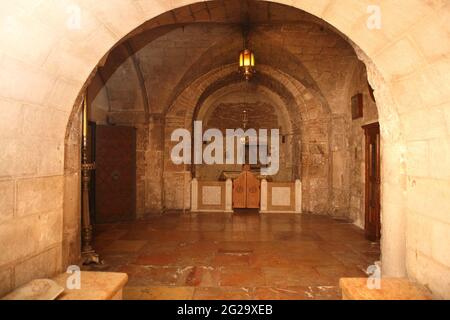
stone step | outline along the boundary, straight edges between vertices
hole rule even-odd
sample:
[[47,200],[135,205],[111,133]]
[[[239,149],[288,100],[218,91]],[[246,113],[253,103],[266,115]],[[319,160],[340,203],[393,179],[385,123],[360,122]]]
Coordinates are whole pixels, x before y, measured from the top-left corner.
[[340,278],[340,286],[342,293],[342,299],[345,300],[431,300],[432,298],[431,293],[424,287],[405,278],[384,278],[380,279],[380,284],[378,288],[372,285],[368,285],[368,278]]
[[[52,279],[36,279],[18,288],[9,294],[2,298],[2,300],[122,300],[123,289],[128,280],[128,275],[124,273],[94,272],[82,271],[80,274],[80,284],[79,289],[68,289],[67,281],[70,277],[74,277],[74,274],[63,273]],[[69,284],[74,284],[71,280]]]
[[81,271],[81,284],[80,289],[67,289],[67,278],[73,275],[65,273],[59,275],[52,279],[57,283],[65,288],[64,292],[56,300],[122,300],[124,287],[128,281],[128,275],[124,273],[98,272]]
[[26,284],[21,286],[2,298],[1,300],[54,300],[64,291],[64,287],[61,286],[54,281],[49,279],[35,279]]

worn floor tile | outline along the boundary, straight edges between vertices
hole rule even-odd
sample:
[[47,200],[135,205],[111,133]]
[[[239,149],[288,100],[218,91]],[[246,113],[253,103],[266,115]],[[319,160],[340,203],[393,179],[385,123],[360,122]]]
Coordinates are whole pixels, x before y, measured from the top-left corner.
[[104,252],[109,253],[133,253],[137,252],[141,249],[143,248],[146,243],[146,241],[138,240],[117,240],[115,241],[114,241],[108,246],[104,249]]
[[265,215],[244,213],[234,214],[203,213],[189,215],[171,214],[139,221],[97,226],[94,245],[106,263],[97,271],[110,271],[125,272],[130,276],[125,292],[125,298],[146,300],[175,299],[340,299],[338,284],[340,277],[365,277],[364,270],[380,258],[379,244],[364,240],[364,232],[347,222],[324,216],[310,215],[269,214]]
[[203,288],[195,288],[193,299],[196,300],[253,300],[253,289],[249,288],[241,287],[212,287],[208,288],[207,287]]
[[148,287],[132,287],[126,286],[124,290],[123,296],[124,300],[191,300],[193,297],[195,288],[193,287],[172,286]]
[[176,255],[169,253],[156,253],[154,254],[145,254],[140,256],[136,259],[134,263],[138,265],[151,265],[149,266],[156,265],[162,266],[167,265],[175,265],[176,259]]
[[253,298],[256,300],[337,300],[341,299],[338,287],[330,286],[324,286],[320,287],[264,287],[256,288],[253,294]]
[[222,267],[220,271],[220,286],[241,286],[252,287],[265,286],[266,284],[264,273],[263,273],[261,268],[257,268],[227,267]]

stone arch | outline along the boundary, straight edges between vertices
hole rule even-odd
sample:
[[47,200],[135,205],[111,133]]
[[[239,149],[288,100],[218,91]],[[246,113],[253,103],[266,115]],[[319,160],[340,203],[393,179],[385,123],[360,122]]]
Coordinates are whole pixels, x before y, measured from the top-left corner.
[[[247,128],[253,128],[280,129],[280,134],[290,138],[291,128],[291,123],[297,120],[291,119],[284,101],[272,91],[265,87],[256,84],[256,80],[252,83],[247,83],[242,81],[227,84],[211,92],[198,106],[198,112],[194,113],[193,121],[202,121],[204,130],[212,128],[218,128],[222,130],[242,127],[241,120],[241,114],[242,110],[239,106],[245,105],[249,113],[250,122]],[[292,161],[287,157],[293,155],[291,144],[280,144],[280,155],[281,163],[280,170],[274,178],[278,181],[291,181],[293,173]],[[195,176],[199,179],[217,179],[221,170],[240,170],[240,165],[222,166],[215,166],[210,168],[200,165],[194,165],[192,169]],[[264,119],[258,117],[253,108],[263,108]],[[223,119],[217,122],[216,117],[223,115]],[[234,111],[230,113],[231,107]]]
[[[185,124],[188,129],[192,118],[194,118],[199,104],[218,88],[222,87],[228,84],[241,81],[241,77],[237,72],[235,63],[225,66],[213,69],[194,80],[179,93],[164,113],[169,116],[176,113],[186,111],[186,115],[189,119]],[[299,116],[306,115],[309,110],[305,109],[306,101],[313,101],[315,105],[321,109],[320,111],[326,113],[330,112],[329,107],[320,92],[308,87],[300,81],[285,73],[268,65],[258,65],[258,81],[261,81],[273,91],[280,93],[281,88],[285,88],[284,93],[287,93],[293,101],[299,101]],[[278,88],[270,88],[270,84],[263,82],[267,79],[273,79],[272,83],[278,83]],[[296,95],[291,93],[296,91]]]
[[[205,99],[203,101],[201,106],[199,106],[197,113],[194,113],[193,120],[200,120],[204,121],[210,118],[211,114],[214,110],[214,103],[222,97],[230,94],[244,90],[245,81],[238,83],[232,83],[226,86],[219,88]],[[276,105],[280,107],[279,111],[281,114],[279,120],[281,125],[285,128],[284,131],[288,133],[292,132],[292,127],[291,118],[286,106],[284,102],[281,98],[268,88],[264,87],[257,87],[252,90],[260,93],[272,102],[277,101]]]
[[[382,29],[369,30],[366,26],[368,5],[372,5],[374,1],[290,0],[279,0],[274,2],[301,9],[326,21],[348,37],[361,49],[360,57],[365,61],[378,103],[383,146],[382,224],[382,243],[383,273],[392,276],[409,276],[429,285],[437,296],[448,297],[449,285],[441,280],[448,279],[450,264],[448,257],[449,245],[439,243],[449,233],[448,196],[450,188],[449,166],[447,161],[439,161],[437,155],[449,157],[450,70],[449,3],[445,1],[375,1],[383,12]],[[9,33],[1,32],[2,46],[0,88],[1,103],[7,111],[32,105],[37,105],[48,111],[39,117],[31,117],[24,125],[31,129],[25,133],[16,126],[20,123],[20,113],[8,113],[8,122],[1,129],[3,148],[0,174],[8,183],[31,186],[53,180],[62,185],[64,173],[64,143],[69,137],[67,124],[73,123],[86,81],[106,54],[118,41],[140,25],[164,12],[192,4],[193,0],[151,1],[123,1],[94,2],[75,1],[83,10],[83,28],[79,30],[66,28],[66,10],[63,4],[53,6],[45,2],[40,2],[30,8],[26,2],[4,1],[1,5],[2,17],[10,16],[18,27]],[[2,263],[15,264],[33,254],[25,246],[18,251],[14,243],[25,233],[17,232],[6,240]],[[42,204],[49,198],[57,199],[53,212],[62,219],[62,188],[57,188],[40,197]],[[58,246],[62,241],[60,231],[59,236],[33,246],[40,253],[50,245]],[[413,232],[425,224],[436,226],[434,234]],[[9,222],[15,229],[24,224],[18,218]],[[37,148],[25,148],[39,143],[37,137],[46,137]],[[421,248],[419,242],[428,243],[434,250]],[[425,150],[434,150],[436,157],[428,157]],[[42,126],[52,131],[42,133]],[[26,42],[33,43],[32,50],[27,46]],[[75,191],[66,185],[66,192]],[[39,159],[37,165],[29,159]],[[19,190],[19,206],[22,198]],[[430,198],[434,201],[419,201]],[[27,206],[30,200],[24,200]]]
[[[303,201],[305,211],[314,212],[328,212],[332,209],[328,205],[332,196],[331,180],[333,171],[330,142],[331,136],[330,129],[332,120],[329,107],[320,92],[309,88],[303,83],[289,75],[268,65],[258,65],[258,73],[255,77],[255,81],[275,94],[283,100],[292,119],[299,119],[291,124],[293,133],[292,140],[299,142],[298,148],[303,161],[298,163],[296,176],[301,177],[303,184],[304,197]],[[222,88],[241,81],[241,76],[237,73],[235,63],[209,71],[194,81],[179,94],[165,113],[168,120],[165,135],[166,139],[170,138],[170,133],[181,125],[188,130],[192,130],[194,121],[197,117],[199,110],[206,99]],[[321,127],[319,136],[310,137],[306,134],[308,126],[317,127],[319,122]],[[165,152],[167,161],[171,144],[167,142]],[[328,182],[326,188],[320,187],[320,179],[324,179]],[[180,165],[179,170],[185,170]],[[318,193],[323,197],[317,197]],[[315,165],[311,165],[314,161]]]
[[[238,68],[234,58],[241,48],[241,41],[236,41],[236,37],[240,36],[239,31],[226,36],[225,42],[228,46],[224,47],[222,42],[211,47],[204,53],[197,60],[185,73],[183,77],[174,88],[172,98],[168,104],[167,108],[171,107],[175,99],[195,80],[208,73],[212,70],[216,70],[224,65],[233,64],[235,69]],[[290,76],[296,79],[302,86],[310,89],[317,93],[325,104],[327,104],[326,100],[320,93],[320,89],[307,69],[301,61],[277,43],[273,45],[278,55],[271,60],[269,59],[257,62],[259,66],[269,66],[274,65],[274,59],[277,66],[277,71],[281,72],[285,74],[290,73]],[[264,51],[263,47],[252,45],[257,50]],[[258,56],[265,56],[260,51]],[[227,57],[227,59],[221,59],[221,56]],[[256,34],[263,34],[261,31]]]

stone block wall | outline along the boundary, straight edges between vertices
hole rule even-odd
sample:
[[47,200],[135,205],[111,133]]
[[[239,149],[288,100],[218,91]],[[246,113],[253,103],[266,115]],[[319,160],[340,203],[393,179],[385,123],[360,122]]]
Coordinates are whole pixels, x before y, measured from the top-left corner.
[[[348,142],[348,153],[351,159],[350,164],[350,217],[359,227],[364,228],[365,210],[365,142],[364,131],[361,126],[378,121],[378,112],[376,104],[371,96],[365,68],[358,66],[353,73],[349,88],[349,97],[358,94],[363,94],[363,118],[353,119],[345,119],[350,122],[350,133]],[[351,109],[351,104],[349,101],[348,108]]]
[[[138,143],[138,210],[141,217],[151,212],[167,209],[180,209],[182,205],[181,193],[171,190],[170,186],[179,185],[179,176],[185,169],[170,162],[170,149],[176,144],[170,143],[170,135],[173,130],[184,127],[190,130],[196,113],[204,114],[202,119],[210,119],[207,127],[233,128],[240,125],[241,112],[230,114],[232,108],[226,108],[219,115],[209,110],[226,103],[261,103],[257,126],[280,127],[286,143],[282,147],[280,173],[273,179],[287,181],[298,177],[303,180],[304,210],[309,212],[356,218],[356,213],[350,214],[352,202],[350,173],[353,169],[350,141],[357,132],[352,132],[349,107],[350,96],[348,88],[361,80],[350,77],[355,68],[364,68],[349,44],[338,35],[301,15],[302,23],[270,26],[265,25],[253,27],[251,35],[251,45],[258,57],[259,72],[250,83],[237,85],[241,81],[233,73],[223,74],[230,80],[220,80],[220,75],[206,76],[212,70],[224,70],[233,66],[240,44],[234,40],[240,36],[234,27],[220,26],[196,25],[158,31],[148,30],[113,51],[100,71],[105,83],[92,105],[108,109],[107,122],[146,127],[147,110],[161,113],[161,128],[164,132],[164,146],[148,146]],[[217,179],[221,171],[236,168],[228,166],[198,166],[192,170],[198,178]],[[272,123],[268,122],[273,111],[264,110],[263,105],[270,102],[276,109],[275,114],[278,120]],[[130,58],[125,57],[126,48],[139,46],[139,50]],[[195,79],[203,79],[200,86],[194,87]],[[273,81],[275,77],[287,79]],[[160,168],[161,157],[164,164]],[[101,103],[106,96],[108,101]],[[229,45],[223,46],[225,40]]]
[[[21,198],[23,208],[30,208],[21,192],[31,194],[18,184],[41,185],[45,181],[63,180],[65,156],[65,132],[75,103],[84,90],[86,81],[97,64],[104,62],[105,54],[124,37],[147,21],[154,26],[181,21],[204,21],[239,16],[240,7],[227,2],[202,2],[196,5],[186,0],[163,1],[131,0],[101,2],[71,1],[82,9],[83,22],[80,29],[75,31],[67,26],[67,2],[27,1],[0,1],[0,19],[7,27],[0,30],[0,105],[2,116],[0,120],[0,143],[2,150],[0,165],[0,180],[5,192],[1,199],[0,246],[5,249],[0,266],[0,287],[3,292],[15,286],[13,271],[16,267],[60,245],[63,231],[59,223],[63,214],[63,196],[57,183],[55,188],[38,190],[29,201],[33,203],[47,198],[58,199],[59,206],[48,211],[19,216],[16,201]],[[430,287],[436,297],[450,298],[450,264],[448,260],[450,227],[448,203],[450,186],[448,173],[450,112],[449,95],[450,74],[449,5],[447,1],[376,0],[382,11],[382,29],[373,30],[367,29],[368,7],[374,1],[290,0],[273,1],[288,6],[284,11],[297,8],[323,19],[338,30],[366,55],[365,63],[368,67],[369,79],[375,88],[382,134],[383,153],[382,220],[383,227],[382,252],[384,274],[392,276],[408,276]],[[52,271],[52,267],[38,264],[38,271],[44,273]],[[175,10],[185,5],[193,5],[193,14],[186,14],[189,10]],[[317,52],[315,48],[305,50],[305,59]],[[72,185],[62,182],[67,192],[75,192]],[[49,234],[58,232],[59,236],[42,238],[42,234]],[[300,45],[291,50],[302,51],[304,47]],[[317,72],[320,77],[327,78],[329,74]],[[51,224],[52,218],[56,225],[51,228],[44,221]],[[38,225],[41,229],[37,233],[31,230]],[[17,250],[11,253],[10,246],[17,246]],[[263,0],[257,3],[268,6]],[[38,204],[39,210],[47,208]]]

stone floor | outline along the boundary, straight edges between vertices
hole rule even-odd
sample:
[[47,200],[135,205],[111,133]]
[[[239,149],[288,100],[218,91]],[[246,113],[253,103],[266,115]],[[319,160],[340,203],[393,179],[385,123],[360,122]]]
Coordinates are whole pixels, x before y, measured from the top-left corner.
[[340,277],[364,277],[366,268],[380,258],[379,244],[365,240],[363,231],[348,222],[323,216],[278,214],[259,215],[255,213],[226,214],[211,213],[207,214],[171,214],[135,222],[101,225],[96,226],[95,246],[106,262],[101,270],[125,272],[130,276],[124,295],[124,299],[340,299],[338,282]]

